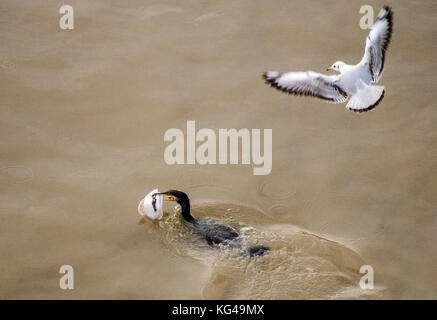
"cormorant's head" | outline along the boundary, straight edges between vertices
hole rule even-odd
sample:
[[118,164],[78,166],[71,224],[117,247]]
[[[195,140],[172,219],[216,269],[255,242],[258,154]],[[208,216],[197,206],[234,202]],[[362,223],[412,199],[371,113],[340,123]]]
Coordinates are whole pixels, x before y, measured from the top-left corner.
[[188,197],[184,192],[176,190],[167,190],[169,191],[159,193],[159,194],[164,196],[164,200],[171,201],[175,201],[180,204],[189,202],[189,198]]
[[181,207],[181,214],[185,221],[190,222],[194,222],[195,218],[190,214],[190,202],[188,197],[184,192],[176,190],[168,190],[168,191],[155,194],[155,195],[152,196],[159,195],[163,196],[163,199],[169,201],[174,201],[178,203]]

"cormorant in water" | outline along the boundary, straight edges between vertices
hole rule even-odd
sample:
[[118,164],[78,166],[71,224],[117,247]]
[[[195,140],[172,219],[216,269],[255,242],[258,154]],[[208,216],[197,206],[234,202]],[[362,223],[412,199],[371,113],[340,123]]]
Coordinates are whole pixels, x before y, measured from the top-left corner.
[[[171,190],[164,192],[155,194],[152,196],[159,195],[164,195],[164,200],[171,201],[176,201],[181,207],[181,215],[186,224],[204,237],[210,245],[216,245],[220,244],[229,245],[235,244],[240,240],[238,232],[230,226],[218,223],[209,219],[195,219],[190,213],[190,201],[187,195],[183,192],[176,190]],[[261,245],[255,245],[248,248],[248,252],[250,256],[263,255],[265,251],[269,250],[268,247]]]

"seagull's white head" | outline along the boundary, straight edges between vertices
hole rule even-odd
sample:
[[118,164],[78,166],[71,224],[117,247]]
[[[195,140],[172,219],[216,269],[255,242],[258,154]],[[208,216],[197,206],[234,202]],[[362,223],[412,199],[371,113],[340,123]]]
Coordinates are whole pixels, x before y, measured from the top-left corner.
[[327,68],[327,71],[336,71],[340,73],[341,73],[345,64],[345,63],[341,61],[338,61],[334,63],[331,67]]

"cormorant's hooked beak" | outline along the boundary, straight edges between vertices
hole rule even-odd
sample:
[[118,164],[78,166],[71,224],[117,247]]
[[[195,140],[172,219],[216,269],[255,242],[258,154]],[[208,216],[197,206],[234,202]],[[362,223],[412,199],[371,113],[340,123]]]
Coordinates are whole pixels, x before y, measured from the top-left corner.
[[163,192],[161,193],[157,193],[153,194],[153,198],[154,197],[158,195],[162,195],[164,200],[171,201],[177,201],[177,199],[173,196],[167,193],[167,192]]

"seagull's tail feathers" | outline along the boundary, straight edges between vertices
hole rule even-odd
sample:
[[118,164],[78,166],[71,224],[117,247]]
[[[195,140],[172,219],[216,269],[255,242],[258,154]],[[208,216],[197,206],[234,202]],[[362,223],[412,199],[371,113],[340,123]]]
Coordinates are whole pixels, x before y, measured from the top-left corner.
[[369,86],[363,89],[352,95],[346,107],[349,110],[356,112],[364,112],[369,111],[376,107],[382,100],[384,98],[385,90],[384,86],[373,85],[375,86]]

